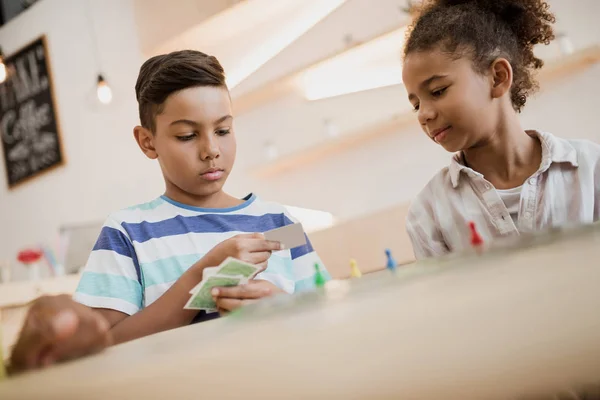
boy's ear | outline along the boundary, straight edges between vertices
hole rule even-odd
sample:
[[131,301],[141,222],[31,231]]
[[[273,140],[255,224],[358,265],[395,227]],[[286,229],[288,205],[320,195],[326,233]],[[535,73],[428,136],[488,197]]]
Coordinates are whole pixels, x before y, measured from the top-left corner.
[[133,131],[136,140],[139,146],[142,151],[148,158],[153,159],[159,158],[155,149],[154,144],[154,136],[151,131],[141,126],[136,126]]
[[513,79],[513,71],[510,62],[504,58],[497,58],[492,64],[490,68],[492,88],[491,89],[491,94],[492,98],[500,98],[510,91]]

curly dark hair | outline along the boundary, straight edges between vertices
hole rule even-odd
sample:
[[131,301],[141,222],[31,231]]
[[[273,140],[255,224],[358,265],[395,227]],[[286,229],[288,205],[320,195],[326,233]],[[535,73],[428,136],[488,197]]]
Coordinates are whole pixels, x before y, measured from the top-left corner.
[[543,61],[534,55],[533,48],[536,44],[548,44],[555,38],[552,26],[556,17],[550,12],[548,2],[541,0],[424,0],[418,15],[408,30],[404,56],[412,52],[430,50],[437,47],[456,58],[466,55],[471,56],[476,71],[483,73],[497,57],[507,58],[513,70],[513,84],[511,90],[511,101],[515,111],[520,112],[526,103],[527,97],[538,89],[538,84],[533,75],[533,71],[543,66]]
[[171,94],[191,87],[206,86],[226,87],[225,73],[222,66],[216,58],[195,50],[183,50],[156,56],[149,59],[141,66],[135,88],[139,109],[140,124],[154,133],[155,127],[155,116],[161,113],[165,101]]

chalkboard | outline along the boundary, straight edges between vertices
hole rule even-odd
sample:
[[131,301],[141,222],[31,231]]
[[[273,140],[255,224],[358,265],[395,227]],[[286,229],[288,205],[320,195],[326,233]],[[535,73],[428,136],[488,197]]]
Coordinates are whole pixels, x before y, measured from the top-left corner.
[[9,189],[55,167],[63,164],[64,159],[58,122],[46,42],[46,37],[42,36],[4,60],[8,74],[6,81],[0,85],[0,135]]

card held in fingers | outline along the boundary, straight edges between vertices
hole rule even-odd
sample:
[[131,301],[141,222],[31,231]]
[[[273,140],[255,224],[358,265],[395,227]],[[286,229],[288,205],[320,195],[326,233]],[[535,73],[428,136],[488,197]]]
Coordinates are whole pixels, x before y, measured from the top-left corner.
[[216,275],[219,268],[220,267],[205,267],[202,274],[202,281],[197,284],[194,288],[189,291],[190,294],[195,294],[199,289],[204,281],[210,277]]
[[189,291],[190,294],[195,294],[203,284],[203,282],[212,276],[218,275],[223,276],[242,276],[248,280],[254,278],[261,270],[261,268],[252,264],[247,263],[229,256],[217,267],[206,267],[203,271],[202,281]]
[[184,307],[184,309],[211,310],[216,309],[216,305],[211,294],[211,289],[215,287],[223,287],[236,286],[247,281],[243,276],[223,276],[215,275],[217,276],[212,276],[204,280],[198,291],[192,295]]
[[278,228],[265,232],[264,231],[264,235],[267,240],[280,242],[284,247],[286,249],[292,249],[306,244],[306,237],[301,223],[295,223]]
[[261,268],[255,265],[247,263],[232,257],[228,257],[227,259],[222,262],[215,273],[216,275],[227,276],[238,276],[240,275],[248,279],[252,279],[255,275],[261,272]]

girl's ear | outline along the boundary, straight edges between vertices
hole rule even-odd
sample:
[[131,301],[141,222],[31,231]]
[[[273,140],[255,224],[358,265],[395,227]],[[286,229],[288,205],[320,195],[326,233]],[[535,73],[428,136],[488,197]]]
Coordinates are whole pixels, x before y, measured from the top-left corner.
[[492,98],[499,98],[510,92],[513,80],[513,71],[510,62],[504,58],[499,58],[494,61],[490,67],[490,76],[492,85],[491,90],[491,94]]

